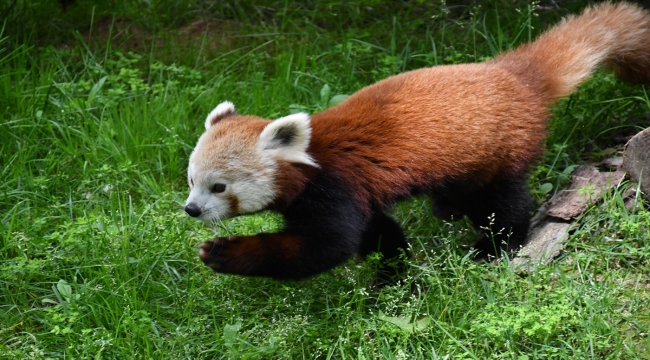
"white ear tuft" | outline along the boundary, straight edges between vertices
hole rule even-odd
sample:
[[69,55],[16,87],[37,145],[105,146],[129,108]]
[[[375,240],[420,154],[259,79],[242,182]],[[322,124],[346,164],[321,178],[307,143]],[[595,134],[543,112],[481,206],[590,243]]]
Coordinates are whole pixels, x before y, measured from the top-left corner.
[[264,128],[259,137],[258,142],[258,147],[260,151],[271,153],[274,156],[292,162],[304,163],[312,166],[319,167],[306,151],[308,147],[311,135],[310,119],[308,114],[304,113],[297,113],[272,121]]
[[206,130],[217,123],[221,120],[230,116],[235,115],[235,109],[233,103],[228,101],[224,101],[212,110],[207,117],[205,122],[205,126]]

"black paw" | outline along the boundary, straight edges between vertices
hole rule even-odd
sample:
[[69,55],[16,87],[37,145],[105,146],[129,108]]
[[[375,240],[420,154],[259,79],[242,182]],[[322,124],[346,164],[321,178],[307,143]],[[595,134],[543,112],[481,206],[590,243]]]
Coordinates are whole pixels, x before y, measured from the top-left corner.
[[264,265],[264,257],[260,255],[260,243],[251,237],[245,237],[231,236],[227,238],[216,238],[202,244],[199,250],[199,256],[205,265],[220,273],[224,273],[242,275],[258,275],[260,266]]
[[228,265],[231,261],[230,260],[232,255],[230,249],[232,248],[231,243],[227,238],[216,238],[214,239],[203,243],[199,249],[199,256],[205,265],[218,272],[227,272]]
[[484,235],[471,246],[475,251],[473,259],[478,262],[484,261],[485,262],[491,262],[507,254],[510,258],[514,257],[521,248],[523,242],[511,239],[507,242],[503,239],[493,239],[485,235]]

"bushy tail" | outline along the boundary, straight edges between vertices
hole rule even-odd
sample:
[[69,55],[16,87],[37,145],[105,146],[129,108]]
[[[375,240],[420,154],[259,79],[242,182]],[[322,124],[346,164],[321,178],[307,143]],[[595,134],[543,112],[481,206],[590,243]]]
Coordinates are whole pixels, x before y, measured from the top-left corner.
[[579,84],[586,80],[600,64],[614,71],[619,78],[633,82],[650,83],[650,16],[646,11],[635,5],[627,3],[604,3],[586,9],[580,16],[568,16],[558,24],[541,35],[537,40],[494,59],[495,63],[503,66],[517,74],[526,78],[541,87],[541,91],[550,101],[571,94]]

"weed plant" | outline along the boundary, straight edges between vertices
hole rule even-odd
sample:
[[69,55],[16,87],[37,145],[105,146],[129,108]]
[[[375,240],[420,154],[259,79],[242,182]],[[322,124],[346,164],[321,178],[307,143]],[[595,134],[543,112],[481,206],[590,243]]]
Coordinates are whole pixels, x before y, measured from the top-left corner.
[[[194,358],[309,359],[523,359],[650,358],[650,213],[642,199],[631,209],[624,206],[625,182],[579,220],[560,258],[522,277],[506,260],[493,266],[471,262],[466,246],[476,235],[465,222],[447,223],[434,219],[425,198],[397,204],[392,212],[406,229],[415,256],[404,287],[371,288],[376,261],[354,261],[303,282],[281,282],[267,279],[217,275],[199,263],[197,245],[217,234],[242,234],[276,230],[283,220],[269,213],[232,219],[215,229],[192,220],[183,213],[187,159],[203,127],[203,118],[219,101],[232,100],[240,112],[275,118],[297,111],[317,112],[360,88],[391,75],[423,66],[482,61],[532,38],[561,17],[586,6],[582,0],[557,8],[555,2],[469,1],[247,1],[218,2],[175,0],[93,2],[78,0],[63,11],[55,1],[15,0],[0,3],[0,264],[0,358],[7,359],[145,359]],[[600,73],[557,106],[549,130],[547,155],[534,170],[530,187],[540,203],[566,183],[576,165],[611,154],[619,139],[650,125],[646,116],[650,102],[645,88],[621,83],[608,74]]]

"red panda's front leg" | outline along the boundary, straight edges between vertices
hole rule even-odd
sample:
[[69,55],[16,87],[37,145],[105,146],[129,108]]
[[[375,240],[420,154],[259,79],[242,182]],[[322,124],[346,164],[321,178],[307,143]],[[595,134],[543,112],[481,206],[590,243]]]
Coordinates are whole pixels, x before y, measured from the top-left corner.
[[[251,276],[292,277],[290,273],[285,274],[287,265],[298,260],[305,241],[303,237],[284,233],[277,234],[259,234],[252,236],[230,236],[226,238],[216,238],[210,241],[203,243],[199,250],[199,255],[202,261],[216,272]],[[300,273],[300,269],[293,268],[293,272],[296,276]]]
[[[289,257],[295,254],[295,250],[301,245],[291,236],[279,236],[276,234],[261,234],[253,236],[231,236],[223,238],[218,237],[202,244],[199,250],[199,257],[205,264],[217,272],[242,275],[263,275],[265,268],[270,260],[279,261],[278,257]],[[266,269],[267,272],[271,269]]]
[[356,240],[340,238],[320,239],[316,237],[285,233],[259,234],[251,236],[232,236],[225,238],[216,238],[202,244],[199,250],[199,255],[202,261],[216,272],[249,276],[260,276],[281,279],[299,279],[308,277],[330,269],[352,257],[357,251]]
[[285,228],[279,233],[265,233],[249,236],[231,236],[227,238],[217,238],[203,244],[199,251],[200,257],[203,262],[217,272],[251,276],[261,276],[279,279],[301,279],[321,273],[341,264],[360,252],[369,220],[355,200],[336,179],[326,174],[317,175],[301,194],[287,207],[282,210],[285,220]]

